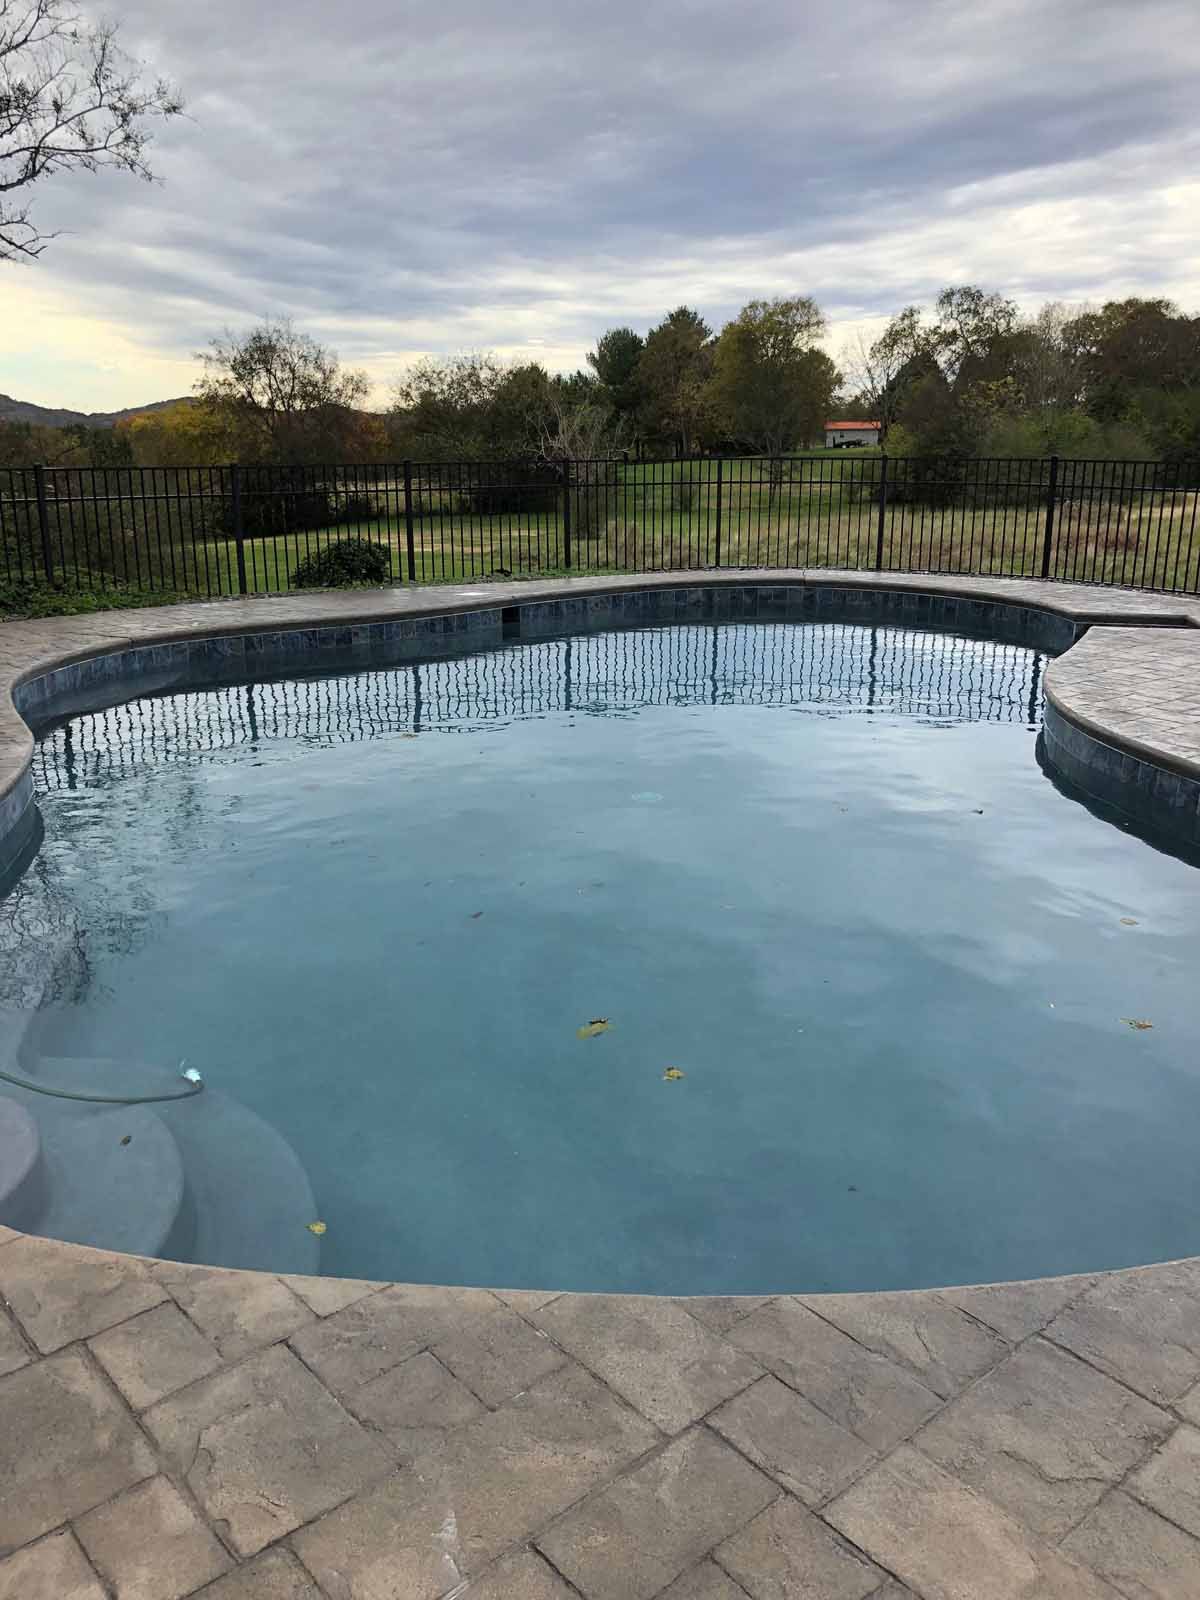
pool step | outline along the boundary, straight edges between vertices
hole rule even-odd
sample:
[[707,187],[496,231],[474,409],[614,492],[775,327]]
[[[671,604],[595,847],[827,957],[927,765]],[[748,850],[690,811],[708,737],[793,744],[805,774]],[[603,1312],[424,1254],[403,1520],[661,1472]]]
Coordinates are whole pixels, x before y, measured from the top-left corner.
[[[318,1215],[309,1179],[294,1150],[277,1130],[229,1095],[207,1083],[200,1095],[133,1108],[84,1108],[83,1120],[100,1122],[113,1112],[152,1119],[175,1153],[182,1179],[169,1221],[159,1230],[152,1246],[112,1242],[123,1227],[112,1206],[104,1205],[103,1238],[82,1238],[82,1231],[98,1232],[81,1209],[67,1217],[62,1207],[57,1225],[75,1227],[75,1233],[55,1232],[52,1236],[173,1259],[192,1260],[218,1266],[306,1274],[319,1271],[320,1243],[307,1227]],[[40,1058],[22,1069],[28,1077],[66,1090],[137,1095],[175,1094],[183,1085],[178,1069],[97,1058]],[[12,1090],[44,1131],[48,1121],[57,1121],[55,1108],[73,1104]],[[136,1197],[121,1189],[121,1205],[136,1214]],[[40,1224],[28,1231],[48,1232]]]
[[44,1174],[41,1159],[41,1143],[35,1121],[26,1109],[10,1098],[0,1098],[0,1223],[24,1230],[44,1207]]
[[183,1163],[175,1140],[160,1119],[145,1107],[97,1107],[47,1099],[13,1088],[11,1104],[24,1114],[27,1131],[35,1142],[35,1155],[26,1182],[0,1200],[0,1222],[31,1233],[95,1247],[148,1255],[158,1255],[170,1242],[182,1211],[184,1191]]

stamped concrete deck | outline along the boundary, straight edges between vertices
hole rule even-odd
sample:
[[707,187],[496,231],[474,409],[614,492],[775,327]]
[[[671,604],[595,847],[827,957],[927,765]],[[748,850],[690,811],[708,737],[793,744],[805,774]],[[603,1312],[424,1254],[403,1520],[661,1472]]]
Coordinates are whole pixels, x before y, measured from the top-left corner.
[[[448,1600],[747,1600],[1195,1600],[1200,1594],[1200,1259],[1075,1279],[909,1293],[694,1300],[494,1292],[241,1274],[88,1251],[0,1230],[0,1600]],[[1195,774],[1200,602],[999,580],[896,579],[886,585],[1015,599],[1102,624],[1055,664],[1053,694],[1068,714],[1106,739]],[[688,581],[670,577],[264,600],[0,625],[0,798],[24,769],[29,735],[11,708],[6,687],[41,664],[183,633],[316,624],[622,585]],[[695,574],[708,585],[745,575]]]

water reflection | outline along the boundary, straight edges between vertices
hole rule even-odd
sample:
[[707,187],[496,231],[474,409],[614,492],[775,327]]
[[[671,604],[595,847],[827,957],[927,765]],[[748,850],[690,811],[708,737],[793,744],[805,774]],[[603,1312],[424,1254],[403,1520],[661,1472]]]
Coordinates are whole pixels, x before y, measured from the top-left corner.
[[614,714],[652,705],[748,705],[877,710],[936,719],[1037,724],[1045,657],[1023,646],[928,631],[843,624],[728,623],[613,632],[507,646],[480,654],[379,670],[275,681],[150,697],[78,717],[47,734],[36,750],[35,779],[43,793],[92,783],[145,765],[279,739],[342,743],[434,729],[464,729],[563,712]]

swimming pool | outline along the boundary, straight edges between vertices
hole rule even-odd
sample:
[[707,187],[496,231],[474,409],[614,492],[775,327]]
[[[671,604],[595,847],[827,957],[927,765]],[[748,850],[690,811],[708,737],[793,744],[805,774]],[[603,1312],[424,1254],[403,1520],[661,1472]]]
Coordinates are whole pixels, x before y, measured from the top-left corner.
[[325,1271],[415,1281],[689,1293],[912,1287],[1115,1266],[1195,1251],[1200,1020],[1189,956],[1200,927],[1196,869],[1098,817],[1050,783],[1035,760],[1043,657],[1022,646],[890,626],[773,621],[611,630],[407,666],[159,696],[73,719],[42,740],[36,772],[46,833],[40,852],[3,904],[40,993],[36,1048],[53,1057],[190,1062],[282,1134],[301,1159],[315,1193]]

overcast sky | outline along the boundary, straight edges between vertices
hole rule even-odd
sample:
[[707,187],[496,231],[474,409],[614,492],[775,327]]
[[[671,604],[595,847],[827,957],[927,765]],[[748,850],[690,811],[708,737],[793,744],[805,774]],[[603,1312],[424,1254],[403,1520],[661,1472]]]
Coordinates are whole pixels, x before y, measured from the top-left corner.
[[196,352],[213,334],[282,313],[369,371],[382,402],[389,379],[419,353],[488,348],[573,368],[605,326],[626,322],[642,330],[684,300],[718,326],[749,297],[813,293],[832,320],[834,353],[852,331],[952,282],[977,281],[1028,304],[1162,293],[1200,310],[1200,13],[1194,0],[822,0],[506,0],[204,0],[109,0],[128,48],[182,85],[191,115],[162,133],[155,154],[160,186],[111,175],[57,178],[37,190],[39,221],[71,230],[33,266],[1,266],[0,390],[43,403],[102,410],[189,391]]

